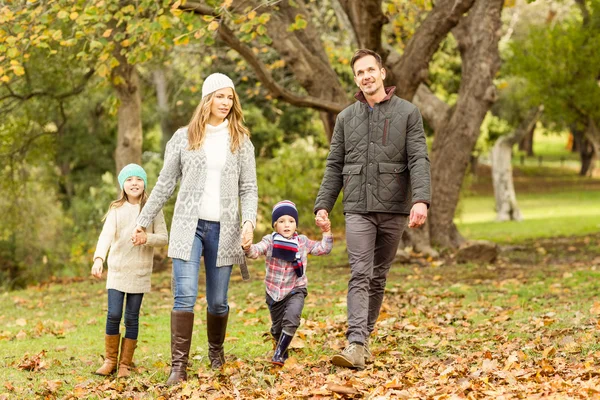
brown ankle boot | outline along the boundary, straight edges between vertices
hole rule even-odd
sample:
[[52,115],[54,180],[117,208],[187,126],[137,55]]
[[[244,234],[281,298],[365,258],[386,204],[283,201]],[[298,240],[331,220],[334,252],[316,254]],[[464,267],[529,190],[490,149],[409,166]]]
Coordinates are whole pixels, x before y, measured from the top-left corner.
[[103,365],[95,372],[95,374],[105,376],[112,374],[115,370],[117,366],[117,360],[119,348],[120,338],[120,334],[115,335],[105,335],[105,357]]
[[225,361],[223,345],[226,334],[226,331],[228,319],[228,311],[226,314],[218,316],[212,314],[207,311],[207,327],[208,345],[209,349],[208,354],[212,370],[221,368]]
[[171,372],[166,384],[170,386],[178,383],[178,382],[187,380],[187,374],[186,369],[188,365],[189,354],[193,329],[194,313],[182,311],[171,311],[171,353],[172,357]]
[[119,365],[117,378],[122,378],[129,377],[131,368],[133,363],[133,355],[137,344],[137,340],[123,338],[121,348]]

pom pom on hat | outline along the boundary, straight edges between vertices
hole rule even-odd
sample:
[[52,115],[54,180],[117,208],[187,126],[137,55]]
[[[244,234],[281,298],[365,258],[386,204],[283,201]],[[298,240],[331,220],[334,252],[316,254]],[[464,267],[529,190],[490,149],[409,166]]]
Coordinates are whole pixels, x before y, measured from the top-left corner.
[[274,207],[272,213],[272,226],[274,226],[275,222],[282,216],[286,215],[290,216],[294,218],[298,225],[298,212],[296,207],[294,203],[288,200],[284,200],[277,203]]
[[144,189],[147,190],[147,175],[144,169],[140,166],[136,164],[132,163],[125,166],[120,172],[118,176],[118,181],[120,185],[121,189],[123,189],[124,184],[126,180],[130,177],[135,176],[140,177],[144,182]]
[[226,88],[231,88],[235,90],[233,82],[229,77],[221,73],[213,73],[206,78],[203,83],[202,88],[202,96],[203,98],[209,94],[221,89]]

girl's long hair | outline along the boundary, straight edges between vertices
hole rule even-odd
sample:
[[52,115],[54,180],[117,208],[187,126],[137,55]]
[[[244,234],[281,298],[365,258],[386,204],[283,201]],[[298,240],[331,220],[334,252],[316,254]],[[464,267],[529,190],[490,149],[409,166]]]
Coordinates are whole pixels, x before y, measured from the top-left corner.
[[[109,206],[109,208],[107,212],[102,219],[103,222],[107,217],[109,213],[112,209],[115,209],[121,207],[126,202],[128,202],[128,197],[124,190],[122,188],[120,195],[118,199],[111,202]],[[148,195],[144,188],[144,190],[140,199],[140,213],[148,199]]]
[[[197,150],[201,148],[205,135],[205,128],[210,116],[210,111],[215,92],[203,97],[196,109],[188,125],[188,150]],[[234,89],[233,91],[233,102],[232,107],[227,117],[229,122],[230,140],[230,149],[233,154],[239,149],[245,136],[250,138],[250,132],[247,127],[243,124],[244,120],[243,114],[239,98]]]

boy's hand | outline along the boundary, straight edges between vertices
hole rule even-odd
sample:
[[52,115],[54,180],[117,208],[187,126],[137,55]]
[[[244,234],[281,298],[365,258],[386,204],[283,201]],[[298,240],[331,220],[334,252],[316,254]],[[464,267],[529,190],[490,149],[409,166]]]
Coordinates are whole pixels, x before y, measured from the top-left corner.
[[326,210],[322,209],[317,212],[317,213],[315,217],[315,224],[320,228],[321,228],[322,232],[328,232],[330,229],[330,221],[328,217],[328,213]]
[[91,272],[92,275],[97,278],[101,278],[102,277],[103,267],[103,260],[100,258],[96,258],[92,267]]
[[242,247],[244,250],[249,249],[250,245],[252,244],[253,234],[254,227],[250,221],[246,221],[243,226],[242,228],[241,237],[241,241]]

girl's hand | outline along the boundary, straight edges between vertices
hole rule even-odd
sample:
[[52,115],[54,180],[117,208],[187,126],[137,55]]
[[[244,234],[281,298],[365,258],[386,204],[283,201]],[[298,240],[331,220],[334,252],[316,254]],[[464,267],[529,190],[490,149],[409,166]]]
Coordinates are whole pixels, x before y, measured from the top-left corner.
[[253,237],[253,232],[254,228],[251,222],[250,221],[246,221],[243,226],[241,234],[241,244],[243,249],[245,250],[249,248],[252,243]]
[[131,237],[132,242],[134,246],[142,245],[146,243],[147,241],[147,235],[145,231],[140,227],[137,227],[134,231]]
[[100,258],[96,258],[92,267],[91,272],[92,275],[97,278],[101,278],[102,277],[103,267],[103,260]]

